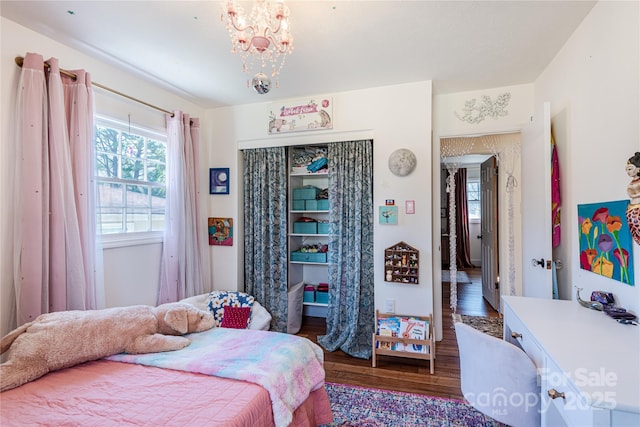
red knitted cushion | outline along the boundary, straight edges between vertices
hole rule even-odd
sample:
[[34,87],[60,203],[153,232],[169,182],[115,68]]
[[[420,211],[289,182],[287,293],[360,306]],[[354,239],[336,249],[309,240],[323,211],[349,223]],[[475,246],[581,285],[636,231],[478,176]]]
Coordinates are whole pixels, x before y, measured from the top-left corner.
[[244,329],[248,327],[251,309],[251,307],[244,307],[224,306],[224,313],[222,322],[221,327],[230,328],[240,329]]

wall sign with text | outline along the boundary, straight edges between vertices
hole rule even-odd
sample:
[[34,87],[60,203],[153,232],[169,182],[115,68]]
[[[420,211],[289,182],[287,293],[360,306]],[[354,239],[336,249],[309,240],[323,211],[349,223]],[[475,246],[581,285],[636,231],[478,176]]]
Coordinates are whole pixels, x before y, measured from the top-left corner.
[[275,134],[315,130],[323,130],[332,129],[333,115],[333,106],[331,98],[322,98],[317,100],[291,101],[270,104],[269,112],[268,133]]

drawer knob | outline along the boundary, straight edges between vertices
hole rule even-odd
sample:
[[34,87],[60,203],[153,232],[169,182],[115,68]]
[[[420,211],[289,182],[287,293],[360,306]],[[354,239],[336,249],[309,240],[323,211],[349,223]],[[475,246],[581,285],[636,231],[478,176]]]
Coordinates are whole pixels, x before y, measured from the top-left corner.
[[560,392],[552,388],[548,390],[548,394],[551,399],[561,398],[565,399],[565,394],[564,392]]
[[511,336],[513,337],[511,338],[518,339],[522,339],[522,334],[516,332],[512,332]]

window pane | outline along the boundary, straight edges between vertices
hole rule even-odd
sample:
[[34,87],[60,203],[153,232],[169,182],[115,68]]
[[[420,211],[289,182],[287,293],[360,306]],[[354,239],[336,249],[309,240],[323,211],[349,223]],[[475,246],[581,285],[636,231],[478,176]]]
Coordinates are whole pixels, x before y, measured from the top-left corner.
[[119,183],[113,183],[100,181],[97,183],[98,189],[98,205],[101,207],[122,207],[124,204],[124,198],[123,185]]
[[149,217],[149,210],[145,209],[127,209],[127,232],[145,232],[150,230]]
[[469,200],[473,200],[475,201],[480,200],[480,183],[478,182],[468,182],[467,185],[467,199]]
[[144,157],[144,139],[140,136],[126,133],[122,133],[122,150],[121,154],[128,157],[139,158]]
[[96,156],[96,161],[97,177],[103,177],[114,178],[118,177],[118,156],[113,154],[103,153],[98,152]]
[[152,182],[165,184],[165,171],[166,169],[165,164],[152,161],[148,161],[147,166],[147,181]]
[[103,127],[98,125],[96,128],[96,136],[95,134],[96,142],[96,152],[100,152],[116,154],[118,153],[118,132],[114,129]]
[[164,163],[166,160],[166,144],[153,140],[149,139],[147,142],[147,152],[146,159],[153,160]]
[[122,174],[121,178],[129,180],[144,180],[144,165],[142,160],[138,160],[127,157],[122,157]]
[[124,222],[124,209],[106,208],[99,208],[97,214],[97,226],[99,233],[104,234],[121,233],[126,231],[123,226]]
[[156,210],[160,210],[164,212],[166,204],[166,189],[164,188],[152,187],[151,207]]
[[164,231],[165,217],[164,209],[162,212],[158,212],[152,211],[152,226],[151,231]]
[[468,215],[470,219],[479,219],[481,218],[480,205],[480,201],[468,201]]
[[149,187],[140,185],[127,185],[127,207],[149,207]]

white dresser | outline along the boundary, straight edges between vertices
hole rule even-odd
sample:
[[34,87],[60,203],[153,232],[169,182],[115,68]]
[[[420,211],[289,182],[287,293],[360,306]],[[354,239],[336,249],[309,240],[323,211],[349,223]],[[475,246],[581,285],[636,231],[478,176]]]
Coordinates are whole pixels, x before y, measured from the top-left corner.
[[575,301],[566,301],[509,296],[504,296],[504,339],[520,346],[529,356],[538,368],[541,386],[542,425],[551,427],[568,426],[584,427],[589,426],[640,426],[640,326],[619,324],[604,313],[582,307]]

